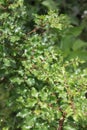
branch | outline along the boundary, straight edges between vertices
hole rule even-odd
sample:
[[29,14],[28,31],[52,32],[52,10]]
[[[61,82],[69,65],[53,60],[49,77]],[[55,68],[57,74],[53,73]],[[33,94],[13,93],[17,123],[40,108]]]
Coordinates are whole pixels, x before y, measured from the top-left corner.
[[[59,121],[59,128],[58,126],[57,130],[63,130],[63,126],[65,119],[65,118],[67,114],[67,113],[62,110],[61,107],[58,107],[58,109],[62,114],[62,116]],[[55,95],[57,98],[56,92]],[[57,102],[58,104],[58,99]]]
[[66,113],[61,110],[63,109],[59,108],[60,112],[62,113],[62,117],[59,121],[59,128],[56,130],[63,130],[63,126],[66,115]]
[[65,115],[63,115],[61,119],[59,121],[59,128],[56,130],[63,130],[63,126],[65,118]]

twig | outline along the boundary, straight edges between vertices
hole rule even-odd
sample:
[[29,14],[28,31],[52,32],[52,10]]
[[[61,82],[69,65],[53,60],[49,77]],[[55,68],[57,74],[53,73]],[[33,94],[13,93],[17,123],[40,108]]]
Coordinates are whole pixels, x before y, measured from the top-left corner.
[[28,34],[30,34],[35,32],[40,28],[34,28],[33,30],[27,33]]
[[0,4],[0,8],[4,10],[8,9],[6,8],[8,7],[5,7]]
[[43,24],[39,27],[34,28],[32,31],[31,31],[26,34],[30,34],[35,32],[38,31],[38,30],[43,28],[45,25],[46,24]]

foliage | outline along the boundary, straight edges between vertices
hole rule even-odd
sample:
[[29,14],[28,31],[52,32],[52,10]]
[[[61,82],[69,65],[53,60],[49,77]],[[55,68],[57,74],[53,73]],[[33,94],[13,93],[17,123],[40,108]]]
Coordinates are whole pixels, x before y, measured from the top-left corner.
[[[30,1],[22,0],[11,0],[9,1],[1,0],[0,5],[1,9],[0,10],[0,36],[0,73],[0,126],[1,130],[19,130],[17,129],[26,130],[50,130],[56,130],[62,126],[63,126],[64,130],[78,130],[80,129],[85,130],[87,126],[87,100],[85,95],[87,90],[87,69],[83,66],[86,62],[87,58],[86,49],[87,45],[83,40],[78,37],[81,33],[85,25],[85,21],[78,27],[74,27],[68,15],[57,13],[57,11],[49,11],[48,14],[46,8],[44,15],[39,12],[42,11],[43,13],[44,6],[48,8],[53,9],[49,4],[49,2],[43,1],[38,0],[34,7]],[[35,8],[40,5],[42,5],[39,8]],[[54,2],[54,9],[56,5]]]
[[[64,57],[69,59],[70,58],[76,58],[78,56],[80,59],[85,60],[87,61],[87,42],[80,39],[79,36],[81,34],[83,27],[84,29],[85,24],[84,22],[79,26],[81,27],[75,27],[71,25],[71,22],[68,16],[66,15],[61,14],[58,16],[54,11],[50,11],[47,15],[38,16],[37,19],[36,24],[37,22],[39,24],[39,28],[43,28],[41,29],[46,30],[45,33],[45,35],[48,35],[46,36],[45,37],[46,40],[46,37],[51,37],[51,36],[55,38],[53,40],[54,44],[58,44],[59,48],[63,51],[64,55]],[[43,36],[44,38],[44,34],[42,34]],[[44,24],[44,28],[43,26]]]

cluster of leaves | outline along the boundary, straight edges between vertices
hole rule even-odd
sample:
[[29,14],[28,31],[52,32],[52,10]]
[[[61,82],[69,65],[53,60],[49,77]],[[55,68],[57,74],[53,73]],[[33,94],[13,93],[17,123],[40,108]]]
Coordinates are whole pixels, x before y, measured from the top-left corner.
[[[26,0],[11,0],[9,1],[1,0],[0,5],[1,9],[0,10],[1,15],[0,16],[0,59],[0,128],[3,130],[15,130],[19,129],[24,130],[50,130],[48,129],[54,130],[62,127],[66,130],[78,130],[80,129],[85,130],[87,126],[87,101],[85,96],[87,85],[87,80],[86,82],[87,74],[87,68],[83,69],[82,66],[85,62],[81,61],[77,58],[66,60],[65,59],[70,53],[71,49],[75,50],[73,54],[74,56],[76,50],[80,49],[83,45],[86,46],[85,42],[81,41],[80,39],[76,39],[83,26],[80,28],[76,28],[71,26],[69,18],[65,15],[61,14],[59,15],[53,11],[51,11],[45,15],[37,15],[38,9],[37,9],[31,5],[26,4]],[[83,49],[84,53],[86,53],[84,47]],[[32,26],[34,28],[31,32]],[[79,42],[80,46],[77,46]]]
[[[76,58],[78,56],[80,59],[85,60],[87,61],[87,42],[82,40],[80,37],[79,37],[82,31],[85,26],[85,21],[83,21],[81,25],[76,27],[72,26],[71,22],[68,16],[66,15],[60,14],[58,17],[58,14],[53,11],[51,11],[46,15],[37,16],[36,23],[39,24],[39,28],[43,28],[41,29],[46,30],[45,32],[46,37],[43,35],[45,34],[42,34],[45,39],[47,38],[49,34],[49,37],[53,37],[53,40],[54,44],[58,44],[59,48],[64,52],[64,57],[69,59],[72,58]],[[38,26],[37,27],[38,29]]]

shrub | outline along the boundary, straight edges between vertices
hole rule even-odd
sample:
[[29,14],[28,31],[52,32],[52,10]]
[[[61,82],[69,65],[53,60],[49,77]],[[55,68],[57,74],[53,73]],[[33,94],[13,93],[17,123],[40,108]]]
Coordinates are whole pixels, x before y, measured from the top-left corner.
[[[69,20],[66,15],[60,15],[58,16],[55,12],[51,11],[48,15],[44,15],[38,16],[34,11],[31,17],[27,7],[22,0],[17,0],[9,2],[1,1],[0,3],[2,8],[0,10],[1,13],[0,18],[0,25],[1,23],[0,32],[1,35],[0,40],[1,44],[0,45],[0,128],[3,130],[15,130],[19,129],[24,130],[50,130],[48,129],[55,130],[61,130],[61,126],[66,130],[77,130],[81,129],[85,130],[87,122],[86,118],[87,114],[86,111],[87,103],[85,95],[86,91],[87,83],[86,79],[87,77],[87,69],[83,69],[82,66],[85,62],[80,60],[76,58],[65,60],[64,51],[60,50],[61,42],[63,38],[67,37],[69,30],[70,32],[71,26]],[[31,32],[31,30],[35,25],[35,27]],[[33,26],[30,25],[33,23]]]

